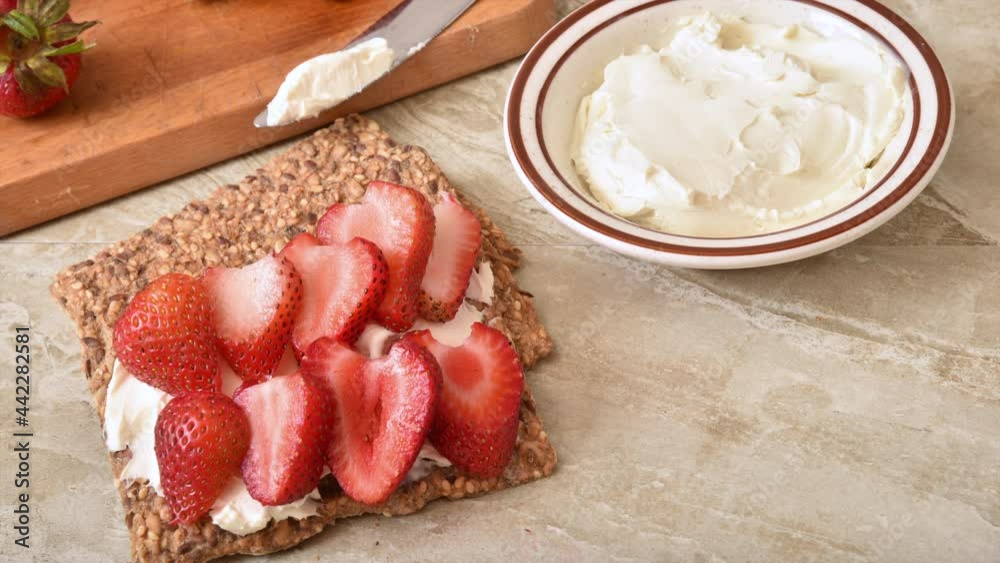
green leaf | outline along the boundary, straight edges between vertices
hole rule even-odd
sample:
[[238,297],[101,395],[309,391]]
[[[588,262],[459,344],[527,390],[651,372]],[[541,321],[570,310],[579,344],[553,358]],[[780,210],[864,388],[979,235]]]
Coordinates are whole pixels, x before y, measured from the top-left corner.
[[30,71],[25,64],[21,63],[14,66],[14,73],[15,79],[22,91],[31,96],[34,96],[42,90],[44,86]]
[[39,33],[36,25],[32,18],[17,10],[12,10],[3,16],[2,22],[19,34],[30,39],[35,40],[39,39]]
[[6,55],[0,54],[0,74],[6,73],[12,61],[10,57]]
[[41,54],[46,57],[50,57],[74,54],[79,54],[94,47],[94,45],[86,45],[81,39],[74,42],[67,44],[57,48],[48,48],[41,51]]
[[17,9],[29,16],[33,18],[37,18],[39,14],[38,10],[39,6],[39,0],[20,0],[17,5]]
[[58,22],[68,13],[70,6],[70,0],[43,0],[38,8],[38,18],[39,24],[43,27],[47,27]]
[[61,67],[49,60],[44,55],[37,55],[25,61],[28,67],[39,81],[48,86],[61,88],[68,91],[68,86],[65,74]]
[[44,39],[47,44],[51,45],[76,38],[79,35],[84,31],[98,24],[95,20],[86,22],[67,22],[56,24],[46,29],[44,33],[45,35]]

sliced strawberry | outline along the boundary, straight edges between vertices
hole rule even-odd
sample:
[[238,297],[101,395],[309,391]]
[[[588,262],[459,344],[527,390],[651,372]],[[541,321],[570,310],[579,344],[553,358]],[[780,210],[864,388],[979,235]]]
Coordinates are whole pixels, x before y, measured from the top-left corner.
[[451,347],[437,342],[428,330],[419,331],[406,336],[404,340],[411,339],[423,345],[434,355],[441,367],[444,382],[441,397],[430,438],[431,443],[458,468],[468,473],[484,478],[499,477],[510,461],[517,439],[520,403],[524,385],[523,372],[516,353],[506,337],[500,332],[481,323],[475,323],[469,336],[461,346]]
[[134,296],[117,321],[114,328],[113,345],[118,359],[130,373],[140,380],[169,394],[176,395],[184,391],[218,391],[221,387],[212,318],[211,304],[200,281],[186,274],[172,273],[156,279]]
[[424,196],[414,189],[385,182],[375,181],[369,183],[362,201],[357,204],[334,204],[317,223],[317,236],[325,243],[345,243],[356,237],[367,239],[380,248],[389,267],[389,280],[385,296],[375,313],[375,320],[393,331],[402,332],[411,328],[419,309],[419,292],[434,238],[434,214],[431,206]]
[[433,246],[422,282],[419,306],[420,316],[430,321],[445,322],[454,318],[464,298],[479,253],[481,241],[481,226],[475,215],[460,204],[451,194],[444,192],[439,203],[434,206],[435,230]]
[[342,343],[329,339],[320,339],[310,346],[301,370],[322,380],[334,400],[335,410],[333,435],[327,450],[327,463],[346,494],[357,501],[367,504],[377,504],[385,501],[400,484],[412,466],[429,432],[440,387],[440,371],[433,357],[422,347],[413,342],[401,341],[392,346],[387,356],[371,361]]
[[295,323],[292,341],[300,356],[317,338],[326,337],[353,343],[361,333],[382,299],[388,283],[389,270],[380,250],[369,241],[357,238],[343,244],[324,245],[312,235],[300,234],[287,244],[280,254],[293,263],[303,278],[304,306]]
[[274,373],[291,338],[294,322],[302,306],[302,280],[290,261],[281,257],[267,256],[252,264],[241,268],[208,268],[201,277],[214,309],[214,326],[219,351],[236,373],[245,381],[252,381]]
[[185,524],[195,522],[210,509],[232,477],[239,474],[241,464],[250,442],[250,426],[242,410],[228,397],[214,392],[189,392],[172,399],[158,416],[154,431],[154,447],[165,497],[174,515],[173,524]]
[[247,415],[251,431],[250,446],[242,465],[242,475],[251,496],[262,504],[268,506],[282,505],[300,499],[317,487],[322,473],[325,450],[331,436],[332,404],[321,383],[300,371],[290,375],[272,377],[260,383],[243,385],[234,395],[234,400]]

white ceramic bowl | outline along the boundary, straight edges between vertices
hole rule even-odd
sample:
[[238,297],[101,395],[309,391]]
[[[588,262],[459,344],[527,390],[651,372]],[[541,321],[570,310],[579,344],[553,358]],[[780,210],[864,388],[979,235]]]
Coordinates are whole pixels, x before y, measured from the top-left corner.
[[[638,258],[683,267],[721,269],[756,267],[791,261],[822,253],[863,236],[890,219],[911,202],[928,183],[941,164],[951,140],[954,124],[954,99],[941,62],[923,38],[899,16],[875,0],[594,0],[566,17],[542,37],[525,58],[512,83],[505,110],[505,134],[509,156],[524,185],[547,211],[578,233],[616,251]],[[913,111],[886,155],[899,155],[884,177],[853,202],[820,220],[779,232],[735,238],[704,238],[673,235],[638,225],[607,212],[591,195],[575,172],[570,155],[574,118],[581,99],[599,87],[604,66],[623,52],[643,44],[660,44],[665,22],[673,18],[707,12],[741,15],[752,21],[780,24],[803,23],[842,26],[846,32],[871,34],[887,45],[909,68]]]

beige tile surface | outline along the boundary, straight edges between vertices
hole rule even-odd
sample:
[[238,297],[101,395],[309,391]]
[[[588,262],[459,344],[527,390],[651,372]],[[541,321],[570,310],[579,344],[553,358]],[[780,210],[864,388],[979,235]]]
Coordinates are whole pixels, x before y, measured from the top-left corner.
[[[501,134],[502,103],[516,64],[506,65],[370,113],[397,139],[426,147],[452,180],[488,210],[526,252],[521,284],[536,295],[541,316],[557,344],[557,353],[532,374],[536,398],[562,462],[556,474],[545,481],[476,500],[435,503],[416,516],[395,519],[363,518],[345,522],[275,561],[431,560],[922,561],[1000,561],[1000,199],[997,132],[1000,128],[1000,5],[992,0],[890,0],[937,46],[955,85],[959,120],[951,153],[933,184],[910,208],[877,232],[843,249],[795,264],[743,272],[716,273],[678,270],[635,262],[590,244],[561,227],[528,196],[509,166]],[[0,491],[3,560],[72,561],[126,560],[130,549],[96,417],[84,383],[74,330],[46,291],[55,272],[254,169],[281,146],[193,174],[0,241],[0,328],[7,351],[0,358],[0,418],[4,434]],[[34,338],[32,397],[32,550],[11,547],[13,415],[12,326],[29,322]],[[564,12],[580,2],[562,2]]]

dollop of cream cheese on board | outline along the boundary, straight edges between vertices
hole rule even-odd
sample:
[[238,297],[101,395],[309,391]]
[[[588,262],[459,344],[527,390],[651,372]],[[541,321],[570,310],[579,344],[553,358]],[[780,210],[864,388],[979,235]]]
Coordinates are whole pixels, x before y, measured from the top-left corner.
[[392,66],[396,55],[383,38],[372,38],[347,49],[314,57],[301,63],[288,74],[267,108],[267,126],[277,126],[316,116],[321,112],[337,105],[363,89],[386,73]]
[[782,230],[815,220],[850,203],[881,178],[889,164],[878,161],[899,130],[909,108],[908,75],[902,63],[873,37],[849,35],[824,36],[801,25],[784,27],[705,15],[679,19],[672,24],[667,45],[657,51],[646,45],[607,64],[602,85],[580,104],[574,133],[572,161],[594,197],[615,214],[671,234],[711,237],[745,236]]
[[[136,480],[145,480],[162,496],[160,473],[154,450],[155,424],[160,413],[172,397],[168,394],[135,378],[116,359],[107,391],[104,428],[106,445],[111,452],[130,449],[131,459],[123,469],[120,479],[127,485]],[[212,522],[225,530],[240,536],[250,534],[264,528],[272,519],[278,521],[289,518],[303,519],[317,514],[321,498],[317,489],[295,502],[279,506],[265,506],[252,498],[242,479],[234,478],[209,512]],[[472,324],[483,320],[483,312],[464,302],[455,318],[445,323],[429,323],[419,319],[413,330],[427,328],[440,342],[453,346],[459,345],[471,334]],[[383,356],[386,344],[397,334],[374,323],[369,323],[356,345],[359,351],[373,358]],[[493,297],[493,273],[489,262],[484,262],[473,272],[466,297],[490,305]],[[426,477],[435,467],[448,467],[451,463],[426,442],[406,478],[407,483]],[[224,361],[220,361],[223,393],[230,397],[242,382]],[[290,347],[285,353],[277,370],[278,375],[292,373],[299,368]]]

